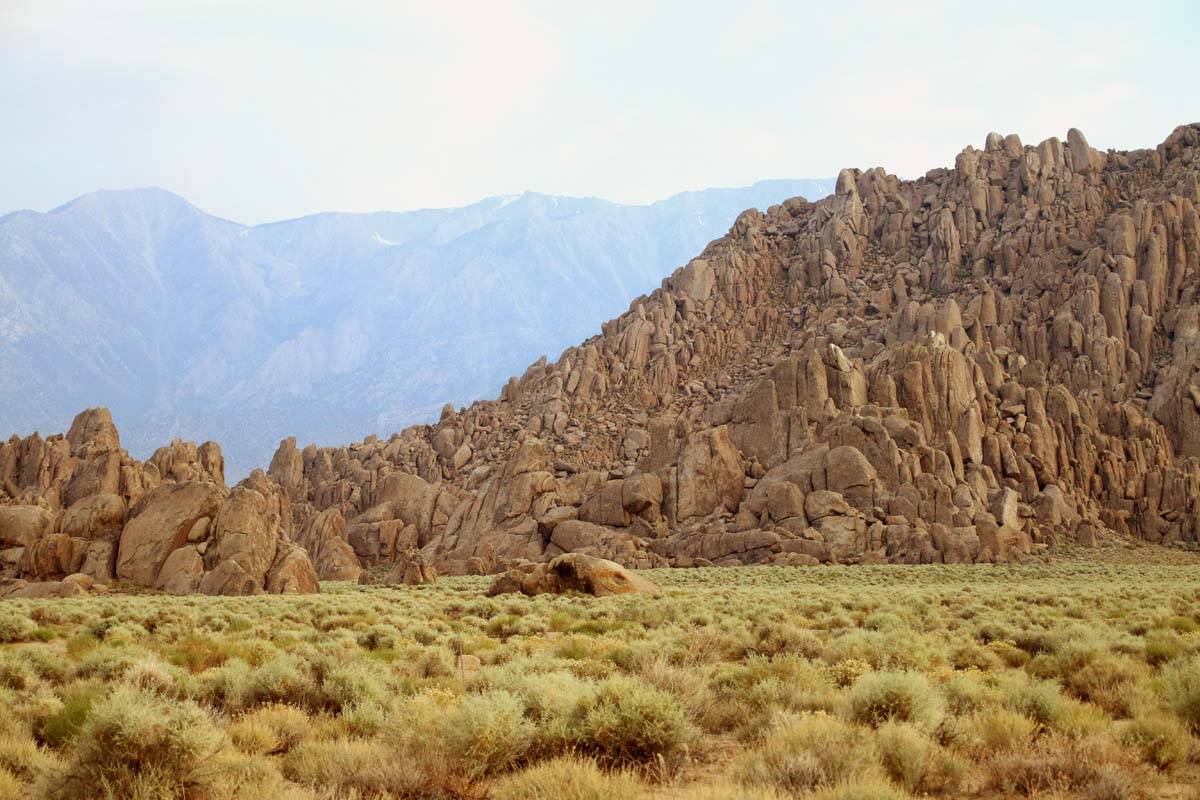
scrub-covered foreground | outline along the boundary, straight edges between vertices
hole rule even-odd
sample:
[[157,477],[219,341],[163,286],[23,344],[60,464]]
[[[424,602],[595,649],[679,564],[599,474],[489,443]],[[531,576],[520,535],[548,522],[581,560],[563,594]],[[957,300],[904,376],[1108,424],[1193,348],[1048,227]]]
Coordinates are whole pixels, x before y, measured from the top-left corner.
[[485,597],[486,577],[451,578],[429,586],[388,588],[328,583],[320,595],[225,598],[126,595],[3,602],[0,619],[0,798],[295,798],[448,797],[497,798],[876,798],[933,797],[1195,798],[1200,769],[1200,565],[1185,553],[1169,564],[1070,562],[1053,565],[701,569],[645,572],[665,589],[662,595]]

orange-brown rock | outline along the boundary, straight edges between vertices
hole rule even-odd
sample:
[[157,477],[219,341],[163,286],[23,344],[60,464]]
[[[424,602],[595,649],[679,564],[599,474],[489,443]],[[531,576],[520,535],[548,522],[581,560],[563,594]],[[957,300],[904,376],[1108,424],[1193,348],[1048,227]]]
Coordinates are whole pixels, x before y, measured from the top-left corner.
[[309,519],[296,539],[296,543],[307,551],[319,580],[335,581],[357,581],[362,571],[358,558],[346,538],[346,524],[338,509],[327,509]]
[[497,576],[488,592],[492,596],[504,593],[519,592],[529,595],[575,591],[600,597],[632,593],[640,593],[658,596],[662,590],[654,583],[610,561],[578,553],[568,553],[554,558],[548,562],[524,565]]
[[417,548],[411,548],[398,558],[394,565],[382,578],[380,582],[386,585],[423,585],[433,583],[437,580],[437,570],[424,556]]
[[[1200,125],[1182,125],[1154,149],[1098,151],[1076,130],[1031,146],[997,134],[916,180],[903,180],[879,168],[842,170],[834,195],[812,204],[801,198],[740,215],[730,230],[582,344],[538,361],[505,385],[497,399],[444,410],[438,422],[339,447],[304,447],[285,439],[256,487],[280,519],[280,541],[331,509],[345,519],[346,539],[361,563],[390,563],[412,546],[444,574],[491,572],[580,552],[631,566],[755,563],[1021,561],[1038,557],[1050,544],[1122,537],[1186,547],[1200,543]],[[102,414],[87,412],[69,438],[32,436],[0,443],[0,485],[4,504],[42,507],[53,515],[101,492],[121,498],[133,519],[140,498],[177,474],[173,466],[137,463],[123,452]],[[72,567],[84,535],[69,535],[29,559],[59,569]],[[24,546],[8,541],[1,564]],[[43,535],[63,534],[53,522]]]
[[[0,473],[8,503],[0,503],[0,577],[17,575],[36,581],[31,587],[74,579],[102,585],[116,579],[134,585],[177,593],[245,594],[276,590],[316,591],[306,551],[288,545],[281,511],[290,515],[290,501],[284,489],[258,472],[233,490],[225,489],[221,449],[212,442],[199,446],[178,440],[158,450],[149,462],[138,462],[121,449],[119,437],[107,409],[93,408],[78,414],[67,435],[42,439],[38,434],[0,444]],[[57,592],[53,587],[28,591]]]

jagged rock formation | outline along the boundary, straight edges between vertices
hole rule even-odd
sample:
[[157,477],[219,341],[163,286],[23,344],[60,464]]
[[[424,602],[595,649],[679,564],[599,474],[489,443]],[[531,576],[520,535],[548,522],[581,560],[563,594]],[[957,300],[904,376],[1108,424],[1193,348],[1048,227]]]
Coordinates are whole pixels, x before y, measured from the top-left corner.
[[422,585],[434,583],[437,578],[436,568],[426,560],[423,554],[415,548],[411,548],[398,558],[390,570],[383,576],[379,582],[385,585]]
[[0,444],[0,477],[5,505],[0,505],[0,570],[19,579],[0,588],[0,595],[38,597],[80,594],[114,580],[169,592],[243,595],[264,592],[317,591],[317,579],[305,550],[289,541],[279,513],[281,489],[261,480],[259,487],[249,480],[231,490],[226,488],[220,447],[211,441],[199,446],[177,440],[141,463],[121,449],[119,435],[106,408],[92,408],[78,415],[66,437],[33,435]]
[[796,197],[764,213],[745,212],[729,232],[585,343],[510,380],[499,399],[444,411],[439,423],[334,449],[282,443],[268,473],[285,491],[297,524],[333,508],[346,518],[350,544],[364,564],[388,559],[415,545],[444,572],[489,572],[578,551],[632,566],[756,563],[997,561],[1030,559],[1052,542],[1120,535],[1153,542],[1195,544],[1200,537],[1200,387],[1200,313],[1197,272],[1200,255],[1200,126],[1181,126],[1157,149],[1101,153],[1075,131],[1030,148],[1014,136],[989,135],[984,149],[966,148],[950,168],[905,182],[878,169],[842,171],[835,195],[814,205]]
[[[731,230],[587,341],[509,381],[498,399],[443,411],[439,422],[333,449],[282,442],[266,473],[251,474],[233,510],[210,515],[213,498],[200,497],[152,537],[134,527],[141,581],[170,561],[176,590],[242,590],[272,579],[269,562],[242,549],[271,536],[251,520],[278,514],[280,530],[307,547],[322,576],[352,579],[355,567],[394,562],[413,547],[440,572],[550,574],[529,566],[574,554],[634,567],[748,564],[983,562],[1034,559],[1052,543],[1120,536],[1167,544],[1200,544],[1200,216],[1200,125],[1188,125],[1153,150],[1100,153],[1077,130],[1032,147],[992,133],[982,151],[967,147],[950,168],[905,182],[878,169],[842,171],[835,195],[813,205],[800,198],[740,216]],[[88,531],[114,528],[120,502],[135,515],[155,503],[148,465],[134,468],[98,435],[89,449],[64,440],[13,440],[0,453],[5,490],[18,499],[36,486],[48,511],[0,509],[6,546],[23,548],[19,561],[56,575],[92,546]],[[153,464],[153,473],[219,482],[219,457],[175,445]],[[194,545],[186,521],[211,520]],[[116,497],[55,514],[106,492]]]

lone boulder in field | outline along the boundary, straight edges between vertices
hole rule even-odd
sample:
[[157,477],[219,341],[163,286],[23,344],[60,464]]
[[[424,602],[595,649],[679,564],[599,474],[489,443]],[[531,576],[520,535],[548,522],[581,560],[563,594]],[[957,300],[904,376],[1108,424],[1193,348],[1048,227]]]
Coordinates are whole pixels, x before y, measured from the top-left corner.
[[575,591],[600,597],[620,594],[641,593],[657,596],[662,592],[656,584],[627,570],[615,562],[578,553],[566,553],[547,562],[520,566],[497,576],[489,590],[489,596],[506,593],[519,592],[529,595]]

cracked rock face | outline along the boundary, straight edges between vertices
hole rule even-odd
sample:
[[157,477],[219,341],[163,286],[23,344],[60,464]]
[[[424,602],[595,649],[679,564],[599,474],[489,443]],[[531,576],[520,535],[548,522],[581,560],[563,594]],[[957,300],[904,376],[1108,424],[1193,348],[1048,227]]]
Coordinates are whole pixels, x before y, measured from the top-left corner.
[[[834,195],[812,204],[799,197],[767,210],[743,212],[730,230],[590,339],[508,381],[497,399],[444,410],[439,422],[337,448],[281,444],[267,471],[247,479],[284,539],[298,538],[323,574],[349,575],[355,566],[391,562],[413,551],[443,574],[503,572],[577,553],[632,567],[750,564],[1021,561],[1037,557],[1049,544],[1117,537],[1196,546],[1200,531],[1200,125],[1184,125],[1154,149],[1099,152],[1076,130],[1031,146],[998,134],[917,180],[904,181],[879,169],[842,171]],[[114,494],[130,509],[163,481],[222,480],[218,455],[175,445],[143,465],[127,457],[100,415],[73,425],[71,439],[14,438],[0,447],[0,473],[8,504],[40,507],[53,517],[89,495]],[[10,551],[58,535],[37,560],[60,572],[86,557],[76,543],[92,540],[24,511],[7,528],[0,513],[0,540]],[[212,571],[212,556],[176,559]]]

